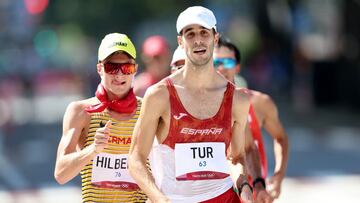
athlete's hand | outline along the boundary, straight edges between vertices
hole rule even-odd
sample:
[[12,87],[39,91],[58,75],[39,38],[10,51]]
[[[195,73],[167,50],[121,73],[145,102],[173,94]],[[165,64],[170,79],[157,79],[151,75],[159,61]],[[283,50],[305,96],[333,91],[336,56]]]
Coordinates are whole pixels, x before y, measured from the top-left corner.
[[97,129],[94,138],[94,142],[93,144],[94,148],[94,152],[99,153],[105,149],[108,145],[108,141],[110,132],[110,128],[112,124],[111,120],[110,120],[102,127]]
[[252,191],[251,191],[250,187],[246,186],[245,187],[244,186],[240,195],[241,201],[243,203],[254,203]]
[[254,202],[259,203],[272,203],[273,201],[273,199],[268,192],[264,189],[263,190],[257,191],[256,197],[256,201]]
[[281,190],[281,184],[284,177],[285,176],[279,173],[275,173],[269,180],[267,184],[268,191],[270,195],[274,198],[278,198],[280,194]]

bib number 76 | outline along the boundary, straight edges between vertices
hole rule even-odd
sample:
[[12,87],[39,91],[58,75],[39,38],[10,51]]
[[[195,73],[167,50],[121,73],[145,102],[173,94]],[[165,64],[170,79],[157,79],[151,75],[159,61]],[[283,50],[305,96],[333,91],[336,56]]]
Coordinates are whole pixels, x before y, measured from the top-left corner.
[[115,172],[115,177],[121,177],[121,173],[119,172]]

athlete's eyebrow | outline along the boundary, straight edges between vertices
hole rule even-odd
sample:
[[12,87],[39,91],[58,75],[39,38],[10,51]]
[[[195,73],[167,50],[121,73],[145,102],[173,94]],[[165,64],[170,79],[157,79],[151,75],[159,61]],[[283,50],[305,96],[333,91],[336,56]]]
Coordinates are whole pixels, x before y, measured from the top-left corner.
[[[184,35],[187,31],[188,32],[195,29],[196,28],[190,27],[184,30],[183,31]],[[203,29],[210,30],[202,26],[200,26],[200,29]]]
[[184,34],[194,29],[195,28],[188,28],[183,31]]

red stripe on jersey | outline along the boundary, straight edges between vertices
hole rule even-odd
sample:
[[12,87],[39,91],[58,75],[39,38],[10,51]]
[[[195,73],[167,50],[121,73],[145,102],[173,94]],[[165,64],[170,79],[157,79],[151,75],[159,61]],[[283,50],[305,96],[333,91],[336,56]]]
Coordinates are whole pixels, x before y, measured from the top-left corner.
[[249,112],[250,119],[249,120],[249,124],[250,130],[252,134],[254,141],[258,142],[257,143],[258,150],[260,155],[260,159],[262,172],[263,178],[266,178],[267,176],[268,169],[266,155],[265,149],[261,133],[260,125],[259,124],[253,107],[251,103],[250,105]]

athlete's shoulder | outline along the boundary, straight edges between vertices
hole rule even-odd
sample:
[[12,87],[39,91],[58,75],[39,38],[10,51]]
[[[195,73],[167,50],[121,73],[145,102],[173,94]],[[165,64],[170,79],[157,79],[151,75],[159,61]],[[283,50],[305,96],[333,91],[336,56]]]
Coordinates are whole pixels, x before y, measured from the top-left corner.
[[148,103],[159,104],[159,105],[169,101],[168,100],[169,94],[168,95],[167,84],[166,79],[164,79],[149,87],[146,92],[143,98],[143,103]]
[[79,100],[70,102],[68,106],[67,105],[67,109],[70,109],[74,111],[81,111],[85,110],[85,108],[91,105],[97,104],[99,101],[96,97],[92,97],[87,99],[81,100]]
[[167,77],[165,78],[160,81],[149,87],[144,97],[151,95],[155,95],[153,94],[160,96],[157,94],[162,94],[167,92],[167,88],[168,84],[166,80],[167,80]]
[[87,121],[90,117],[90,115],[86,110],[87,107],[98,103],[98,99],[96,97],[92,97],[92,98],[70,102],[66,109],[65,116],[64,114],[64,119],[69,121],[70,122],[75,121],[79,122],[83,122]]
[[256,106],[270,107],[275,106],[275,104],[272,99],[268,94],[253,90],[250,90],[251,100],[252,103]]
[[264,100],[271,99],[271,97],[267,94],[259,91],[253,90],[249,90],[249,91],[251,95],[254,99]]
[[250,91],[246,88],[239,87],[235,87],[234,91],[234,95],[235,99],[240,100],[244,100],[248,102],[250,99]]
[[234,114],[239,115],[243,113],[247,114],[250,104],[250,96],[248,90],[244,88],[235,88],[234,92],[232,109]]

